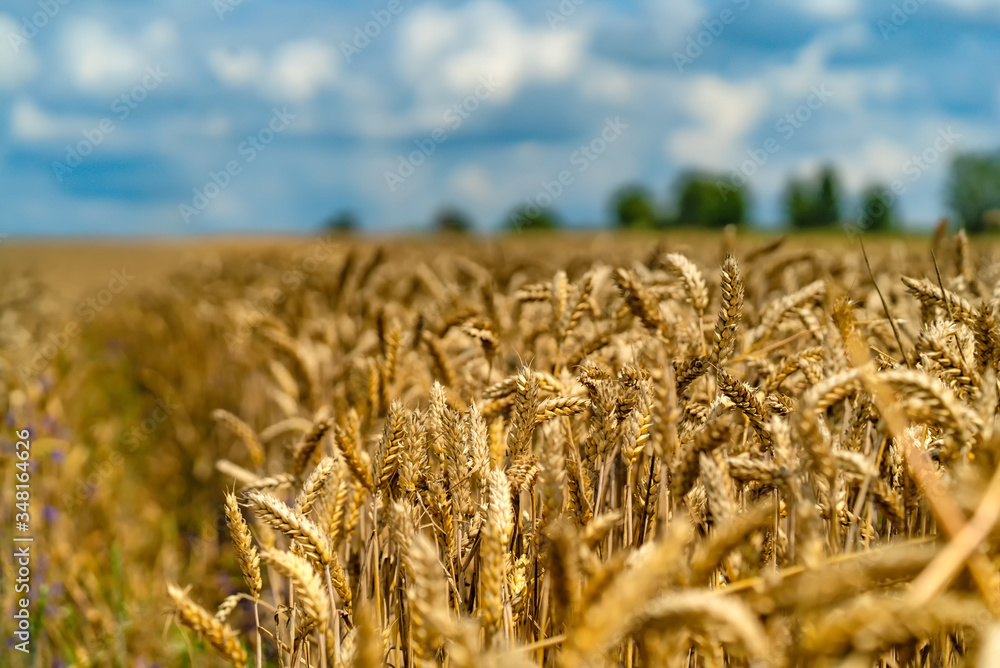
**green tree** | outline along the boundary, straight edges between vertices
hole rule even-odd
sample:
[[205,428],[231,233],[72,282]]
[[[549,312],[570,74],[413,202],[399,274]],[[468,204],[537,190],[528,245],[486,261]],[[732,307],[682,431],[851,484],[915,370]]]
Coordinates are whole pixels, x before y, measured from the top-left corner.
[[610,204],[611,213],[617,227],[625,229],[650,229],[656,227],[656,213],[652,196],[648,189],[640,185],[630,185],[619,189],[612,197]]
[[865,230],[878,231],[887,231],[896,228],[896,217],[894,207],[896,197],[888,188],[882,185],[872,185],[862,193],[861,199],[862,205],[860,227]]
[[534,204],[525,204],[515,208],[508,217],[506,227],[513,232],[526,231],[539,231],[554,230],[562,227],[558,216],[547,208],[538,207]]
[[445,207],[438,212],[434,218],[434,227],[437,232],[455,234],[467,234],[473,227],[470,218],[462,212],[452,207]]
[[785,202],[787,217],[792,226],[798,228],[814,228],[835,225],[840,219],[840,185],[835,169],[828,165],[823,167],[817,177],[812,180],[804,180],[790,179],[786,189]]
[[676,198],[678,210],[677,224],[717,228],[722,228],[730,224],[740,224],[745,222],[749,196],[745,186],[733,186],[724,175],[713,175],[705,172],[689,171],[680,176],[675,185]]
[[810,227],[811,223],[811,205],[809,196],[806,185],[800,181],[792,179],[789,183],[786,190],[786,207],[789,221],[793,227],[800,228]]
[[355,231],[359,226],[356,216],[351,211],[343,211],[327,219],[324,225],[324,229],[328,232],[339,234],[349,234]]
[[840,222],[840,191],[839,180],[833,167],[828,165],[821,170],[818,190],[815,202],[814,216],[819,226],[829,226]]
[[947,186],[947,204],[953,209],[964,224],[969,233],[981,233],[987,230],[991,219],[996,219],[1000,210],[1000,152],[973,154],[959,154],[952,164]]

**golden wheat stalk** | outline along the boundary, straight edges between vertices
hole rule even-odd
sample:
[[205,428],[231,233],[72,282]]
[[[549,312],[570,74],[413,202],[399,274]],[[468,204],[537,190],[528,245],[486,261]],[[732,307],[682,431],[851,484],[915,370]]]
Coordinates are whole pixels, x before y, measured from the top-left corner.
[[261,555],[265,562],[287,578],[295,587],[296,598],[302,605],[303,610],[308,620],[318,625],[320,629],[325,629],[330,620],[330,604],[324,590],[321,578],[305,558],[291,552],[264,548]]
[[168,583],[168,593],[173,602],[174,610],[180,623],[191,629],[218,651],[220,655],[233,665],[242,668],[246,666],[247,654],[239,642],[237,633],[229,626],[218,619],[202,607],[191,600],[184,591],[175,585]]
[[264,450],[256,433],[248,424],[233,414],[223,409],[216,409],[211,413],[214,419],[223,424],[239,438],[246,448],[253,464],[258,469],[263,466],[265,457]]

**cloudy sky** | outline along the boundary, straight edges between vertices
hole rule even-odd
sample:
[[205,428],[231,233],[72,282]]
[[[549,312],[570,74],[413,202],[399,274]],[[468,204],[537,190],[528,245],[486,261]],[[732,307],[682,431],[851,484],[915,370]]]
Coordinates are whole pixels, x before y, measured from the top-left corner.
[[420,228],[444,202],[466,210],[483,230],[497,227],[524,198],[550,205],[571,224],[592,225],[605,219],[608,194],[624,183],[643,182],[666,202],[677,173],[689,167],[714,170],[747,182],[754,192],[754,218],[772,224],[781,219],[780,195],[789,173],[809,174],[824,159],[837,165],[849,196],[873,181],[901,181],[901,213],[915,224],[928,224],[946,211],[943,191],[950,155],[1000,146],[1000,3],[989,0],[949,0],[864,3],[860,0],[726,0],[722,1],[474,0],[470,2],[251,0],[5,0],[0,11],[0,232],[16,235],[156,235],[309,230],[340,210],[353,210],[366,227],[376,230]]

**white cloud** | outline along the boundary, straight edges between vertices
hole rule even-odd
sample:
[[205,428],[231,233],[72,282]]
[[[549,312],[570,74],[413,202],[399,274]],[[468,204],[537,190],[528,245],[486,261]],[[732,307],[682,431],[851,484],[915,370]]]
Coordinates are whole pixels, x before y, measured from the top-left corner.
[[239,189],[234,187],[222,191],[212,202],[206,213],[212,222],[226,228],[240,228],[251,214],[246,203],[248,198],[235,191]]
[[478,202],[489,201],[493,192],[492,183],[486,170],[481,165],[460,165],[453,173],[450,179],[452,187],[463,197]]
[[306,39],[285,44],[275,54],[271,72],[270,88],[280,97],[288,97],[298,101],[311,99],[322,88],[331,86],[336,82],[338,70],[338,55],[332,47],[318,40]]
[[210,70],[221,83],[233,88],[256,86],[261,93],[279,99],[288,99],[299,102],[311,99],[323,88],[331,88],[337,83],[339,70],[337,52],[330,46],[316,39],[304,39],[285,43],[274,52],[269,59],[252,49],[235,50],[216,48],[208,52],[207,61]]
[[140,75],[145,64],[140,50],[111,32],[107,26],[95,20],[81,20],[73,24],[67,31],[64,47],[71,76],[77,88],[87,93],[106,94],[133,83]]
[[89,95],[102,96],[121,93],[140,83],[147,67],[170,66],[178,41],[177,29],[173,21],[166,18],[153,18],[145,27],[132,31],[117,31],[107,24],[97,20],[88,18],[73,20],[61,35],[62,62],[75,89]]
[[201,129],[206,137],[214,138],[227,136],[231,130],[231,122],[229,117],[222,115],[214,115],[204,120]]
[[871,98],[883,102],[896,100],[905,90],[902,72],[895,67],[888,67],[860,72],[856,75],[861,79]]
[[399,39],[398,66],[401,73],[425,100],[433,100],[439,105],[446,98],[469,94],[477,85],[481,77],[494,77],[503,84],[494,96],[499,100],[510,99],[524,83],[535,81],[563,81],[576,74],[583,56],[584,36],[580,30],[564,25],[554,31],[544,27],[535,28],[524,25],[512,9],[494,0],[474,0],[453,10],[435,6],[419,6],[404,17]]
[[838,48],[848,52],[862,48],[872,43],[874,35],[874,30],[871,24],[862,19],[860,19],[834,25],[826,34],[822,35],[819,39],[825,46],[831,49]]
[[209,52],[207,59],[209,68],[219,81],[230,87],[239,87],[247,85],[262,78],[264,65],[260,54],[251,49],[232,50],[220,48],[215,48]]
[[829,48],[820,37],[800,49],[791,63],[770,68],[761,75],[769,81],[772,89],[779,98],[779,104],[783,106],[793,101],[799,102],[802,96],[808,95],[810,87],[824,82],[828,74],[826,63]]
[[828,104],[832,107],[845,109],[853,113],[861,113],[870,99],[893,100],[902,92],[904,82],[898,66],[889,64],[874,68],[855,69],[849,68],[834,68],[829,65],[831,52],[852,50],[863,47],[872,37],[866,26],[854,22],[821,34],[800,49],[790,63],[768,68],[756,78],[767,85],[772,108],[781,116],[805,101],[815,88],[821,88],[830,92]]
[[406,56],[421,60],[427,60],[438,56],[461,36],[461,24],[458,17],[439,7],[433,6],[414,10],[405,24],[401,37],[402,48],[406,49]]
[[942,4],[950,6],[967,13],[977,13],[985,9],[996,9],[997,7],[995,0],[943,0]]
[[10,113],[10,132],[12,137],[17,140],[30,141],[44,140],[59,136],[65,131],[63,125],[57,118],[46,113],[31,100],[27,98],[18,98],[13,103]]
[[172,47],[176,44],[177,38],[177,32],[173,22],[169,19],[161,18],[153,21],[143,32],[142,42],[153,49],[158,50],[167,49]]
[[667,148],[671,156],[680,162],[706,168],[722,168],[734,159],[740,139],[759,121],[768,97],[764,86],[755,83],[741,84],[730,83],[712,75],[702,75],[693,81],[687,94],[687,110],[693,119],[697,119],[698,125],[677,131],[668,138]]
[[642,89],[635,86],[636,72],[613,64],[599,62],[591,65],[587,70],[592,74],[582,79],[580,89],[584,97],[591,100],[609,102],[617,105],[630,104],[634,102],[633,95],[636,91]]
[[692,36],[704,28],[700,23],[703,17],[713,15],[717,16],[716,12],[708,12],[701,0],[674,0],[668,3],[661,0],[645,0],[640,15],[640,21],[644,24],[652,26],[661,43],[673,45],[683,43],[688,36]]
[[809,2],[800,2],[790,3],[793,7],[802,12],[817,18],[825,20],[831,20],[842,19],[854,16],[860,11],[861,5],[859,0],[812,0]]
[[[95,136],[99,133],[102,138],[99,144],[111,144],[121,142],[127,132],[110,116],[93,116],[51,113],[29,97],[20,96],[11,103],[10,120],[10,135],[13,140],[25,143],[57,141],[75,143],[88,137],[85,133]],[[102,121],[111,120],[115,125],[111,133],[105,134],[100,128]]]
[[883,138],[876,138],[865,143],[846,160],[840,160],[842,167],[841,172],[846,189],[851,192],[857,192],[867,185],[876,182],[887,184],[896,179],[903,178],[903,167],[911,152],[899,144]]
[[29,42],[22,42],[21,27],[14,18],[7,14],[0,13],[0,90],[17,88],[24,82],[34,77],[38,70],[38,61]]
[[[471,105],[471,114],[477,114],[515,96],[526,83],[573,83],[579,81],[580,65],[584,55],[584,30],[565,23],[555,30],[527,24],[508,6],[495,0],[474,0],[453,9],[434,5],[414,6],[399,17],[392,33],[387,33],[380,39],[396,40],[395,67],[398,80],[373,80],[351,68],[342,85],[352,110],[365,110],[353,115],[354,131],[368,139],[393,139],[432,132],[437,127],[454,132],[455,105]],[[406,105],[397,104],[401,96],[406,96]],[[463,122],[468,112],[461,111]]]

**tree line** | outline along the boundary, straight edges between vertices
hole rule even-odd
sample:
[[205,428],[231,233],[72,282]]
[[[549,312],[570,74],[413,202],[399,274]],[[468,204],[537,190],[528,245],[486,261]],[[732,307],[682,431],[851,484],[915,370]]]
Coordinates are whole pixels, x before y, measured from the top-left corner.
[[[659,230],[681,227],[720,229],[728,225],[752,225],[749,215],[753,196],[745,181],[703,171],[691,170],[683,173],[674,181],[669,202],[659,202],[651,189],[641,184],[627,184],[613,193],[607,205],[611,225],[624,230]],[[813,178],[789,178],[783,194],[783,208],[787,226],[793,229],[823,229],[843,224],[855,230],[888,232],[901,230],[897,201],[911,182],[901,179],[888,183],[874,183],[865,188],[855,207],[847,207],[838,173],[832,165],[824,165]],[[946,186],[946,201],[961,225],[971,234],[1000,228],[1000,151],[960,154],[952,163]],[[541,196],[512,208],[502,225],[510,231],[559,229],[564,226],[550,197],[546,206]],[[473,220],[456,208],[446,207],[437,212],[432,227],[439,232],[464,233],[474,229]],[[359,226],[352,213],[342,212],[325,223],[326,229],[337,232],[350,232]]]

